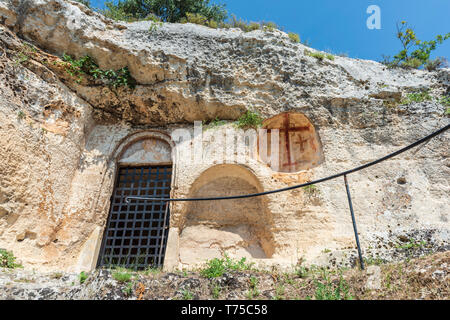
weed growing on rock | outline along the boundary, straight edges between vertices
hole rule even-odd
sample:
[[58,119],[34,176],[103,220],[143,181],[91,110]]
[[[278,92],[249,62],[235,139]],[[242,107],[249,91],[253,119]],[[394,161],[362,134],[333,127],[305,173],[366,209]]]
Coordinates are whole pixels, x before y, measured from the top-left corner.
[[232,259],[226,254],[224,254],[224,258],[218,259],[220,258],[215,258],[207,261],[204,269],[200,270],[200,274],[205,277],[209,278],[213,278],[222,276],[225,272],[234,271],[239,271],[250,270],[253,264],[254,263],[247,263],[245,257],[239,260]]
[[326,58],[332,61],[336,60],[335,59],[334,55],[330,54],[326,54]]
[[220,120],[217,116],[215,119],[209,122],[205,121],[203,121],[203,129],[206,130],[218,127],[223,125],[227,123],[227,121],[225,120]]
[[251,276],[249,280],[250,286],[252,288],[256,288],[256,287],[258,283],[258,279],[256,277],[252,276]]
[[334,60],[334,56],[331,54],[326,54],[318,52],[313,52],[309,50],[305,49],[304,52],[305,55],[313,57],[321,61],[325,59],[326,58],[330,60]]
[[133,293],[133,282],[129,282],[127,285],[122,291],[126,296],[131,296]]
[[183,290],[182,292],[183,298],[185,300],[192,300],[193,298],[193,293],[186,289],[187,290]]
[[104,70],[100,69],[96,62],[91,57],[87,55],[78,59],[76,59],[64,53],[62,59],[66,62],[65,67],[66,72],[73,77],[77,77],[77,82],[81,83],[84,75],[90,76],[97,80],[100,80],[109,86],[115,88],[123,86],[134,88],[136,81],[132,78],[127,66],[117,70],[108,69],[110,70]]
[[211,292],[214,299],[218,299],[221,291],[222,289],[222,287],[218,284],[217,283],[213,285]]
[[79,280],[80,284],[83,284],[86,280],[88,278],[88,274],[86,272],[82,271],[79,275]]
[[432,100],[432,96],[429,94],[429,90],[421,90],[423,91],[408,94],[406,98],[400,102],[403,104],[409,104],[413,102],[419,103]]
[[27,62],[30,58],[29,56],[22,52],[18,52],[15,58],[14,62],[16,66],[22,65],[23,64]]
[[15,269],[16,268],[21,268],[24,267],[20,264],[16,262],[16,258],[12,252],[5,249],[0,249],[0,267],[5,268]]
[[289,32],[288,35],[289,39],[293,42],[295,43],[299,43],[300,42],[300,38],[298,34],[291,32]]
[[271,32],[275,30],[275,29],[279,29],[279,27],[273,22],[263,22],[263,30],[269,32]]
[[399,245],[401,244],[397,245],[396,244],[396,248],[401,249],[421,248],[423,248],[426,244],[426,242],[424,241],[417,242],[413,239],[409,239],[409,242]]
[[25,117],[25,113],[24,112],[20,110],[19,112],[18,110],[17,117],[20,121],[21,120]]
[[301,188],[308,194],[311,195],[316,195],[320,193],[320,191],[316,185],[312,184],[311,185],[307,185],[307,186]]
[[262,117],[256,112],[249,110],[247,110],[245,114],[244,114],[237,120],[236,125],[239,128],[249,128],[249,127],[253,128],[257,128],[261,126],[263,121],[262,122]]

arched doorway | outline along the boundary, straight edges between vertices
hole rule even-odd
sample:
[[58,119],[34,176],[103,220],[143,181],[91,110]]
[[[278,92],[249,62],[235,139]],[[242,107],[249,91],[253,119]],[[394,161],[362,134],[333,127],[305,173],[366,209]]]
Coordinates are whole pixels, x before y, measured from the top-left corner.
[[[264,196],[245,199],[210,201],[202,201],[189,203],[184,222],[180,234],[180,262],[185,265],[193,265],[201,263],[208,259],[219,257],[226,253],[236,258],[251,258],[262,259],[271,257],[274,250],[273,239],[271,231],[272,220]],[[254,193],[262,191],[259,181],[249,170],[239,165],[225,164],[211,167],[205,171],[196,179],[191,188],[190,197],[210,197],[222,195],[230,195]]]
[[[267,130],[267,155],[271,155],[271,136],[272,130],[276,129],[279,134],[278,163],[278,172],[295,172],[312,168],[323,162],[323,152],[319,137],[313,125],[307,117],[301,113],[291,112],[285,112],[268,119],[263,122],[262,128]],[[262,161],[266,162],[267,156],[261,154],[260,157]]]
[[133,140],[125,142],[117,152],[116,177],[110,205],[110,210],[100,250],[97,266],[122,266],[127,268],[142,269],[149,267],[162,267],[166,248],[170,217],[170,211],[167,203],[160,201],[140,201],[132,200],[127,203],[126,198],[131,195],[137,196],[156,197],[166,198],[170,197],[172,174],[172,154],[170,144],[160,137],[142,134]]

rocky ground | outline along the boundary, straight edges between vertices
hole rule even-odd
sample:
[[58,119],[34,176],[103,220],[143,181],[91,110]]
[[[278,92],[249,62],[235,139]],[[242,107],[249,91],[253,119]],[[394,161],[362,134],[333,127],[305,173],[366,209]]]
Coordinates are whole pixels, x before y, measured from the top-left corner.
[[[182,271],[166,273],[150,269],[145,271],[135,272],[128,270],[98,270],[89,274],[41,273],[20,269],[1,269],[0,274],[0,299],[24,299],[29,300],[40,299],[51,300],[55,299],[134,300],[161,299],[168,300],[225,299],[229,300],[250,299],[266,300],[275,299],[318,299],[322,300],[343,299],[450,299],[450,250],[396,263],[377,265],[377,261],[367,261],[366,269],[362,271],[358,268],[327,269],[312,266],[308,268],[300,266],[293,272],[283,272],[279,270],[227,270],[220,276],[208,278],[203,269],[195,271]],[[414,255],[415,248],[401,249]]]

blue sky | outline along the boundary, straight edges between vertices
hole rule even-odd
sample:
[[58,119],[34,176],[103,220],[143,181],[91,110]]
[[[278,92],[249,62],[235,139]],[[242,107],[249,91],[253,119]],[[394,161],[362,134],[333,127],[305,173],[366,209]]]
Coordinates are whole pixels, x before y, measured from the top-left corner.
[[[450,0],[444,0],[347,0],[343,1],[327,0],[304,1],[300,0],[245,0],[211,0],[215,3],[225,3],[227,11],[247,21],[272,21],[278,24],[286,32],[291,31],[299,34],[302,41],[307,40],[313,48],[336,53],[347,53],[350,57],[380,61],[382,54],[393,56],[401,49],[400,43],[396,37],[396,23],[405,20],[413,27],[419,39],[424,40],[433,40],[437,34],[444,34],[450,31]],[[381,11],[381,29],[368,29],[366,25],[367,18],[371,15],[365,12],[369,5],[377,5]],[[440,46],[433,52],[432,57],[442,56],[450,59],[450,39]],[[102,7],[104,2],[100,0],[91,0],[93,7]]]

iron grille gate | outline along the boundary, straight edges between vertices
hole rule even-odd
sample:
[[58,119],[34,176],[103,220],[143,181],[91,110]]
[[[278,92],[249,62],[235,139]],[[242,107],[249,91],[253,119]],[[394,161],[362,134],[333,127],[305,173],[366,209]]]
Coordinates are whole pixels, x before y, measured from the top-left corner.
[[110,211],[103,239],[97,266],[122,266],[128,268],[143,269],[149,266],[160,268],[163,264],[168,232],[170,214],[167,202],[161,201],[134,203],[127,203],[126,198],[130,196],[149,196],[165,198],[170,196],[170,189],[172,169],[172,165],[160,165],[156,166],[124,167],[119,168],[112,198]]

